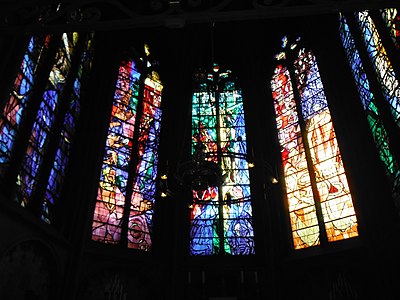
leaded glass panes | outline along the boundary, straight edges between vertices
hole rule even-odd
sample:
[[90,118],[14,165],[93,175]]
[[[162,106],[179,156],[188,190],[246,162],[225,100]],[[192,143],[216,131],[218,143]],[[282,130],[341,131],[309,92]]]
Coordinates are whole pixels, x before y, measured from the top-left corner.
[[153,223],[154,205],[156,194],[158,151],[160,133],[161,117],[161,95],[163,87],[156,72],[154,72],[145,79],[142,104],[142,111],[140,121],[138,137],[138,160],[134,182],[132,188],[133,192],[131,198],[131,202],[128,225],[128,247],[144,250],[150,250],[152,242],[150,233]]
[[46,189],[44,200],[42,207],[42,219],[48,223],[52,223],[52,210],[60,194],[69,159],[69,156],[75,132],[76,125],[79,119],[80,111],[81,86],[89,72],[91,67],[92,54],[93,50],[93,39],[92,35],[89,35],[86,40],[84,49],[80,56],[80,61],[76,77],[73,83],[73,87],[68,97],[68,107],[64,117],[63,127],[61,131],[53,165],[51,169]]
[[[40,215],[41,219],[48,223],[53,223],[52,209],[61,195],[60,191],[63,183],[69,155],[69,147],[65,143],[70,144],[73,139],[73,129],[77,123],[80,97],[79,89],[79,81],[88,73],[89,49],[90,40],[86,41],[85,56],[76,51],[78,40],[86,36],[75,33],[64,33],[59,35],[35,36],[30,39],[27,50],[24,55],[21,66],[10,94],[10,100],[6,103],[1,123],[3,131],[0,156],[3,163],[2,168],[4,172],[9,172],[5,168],[9,160],[14,158],[14,164],[20,166],[16,175],[16,200],[24,207],[30,206],[31,210]],[[21,161],[17,158],[12,157],[14,141],[22,137],[28,137]],[[27,118],[34,122],[26,127],[29,135],[19,134],[20,126]],[[67,100],[71,103],[71,109],[75,110],[73,119],[70,116],[71,112],[66,113],[63,109],[60,109]],[[51,143],[59,143],[63,150],[48,149]],[[71,71],[72,62],[79,66],[79,71]],[[76,82],[75,87],[67,87],[67,80]],[[65,118],[63,126],[56,126],[56,121]],[[50,45],[54,46],[55,53],[50,50]],[[62,128],[60,132],[54,128]],[[50,166],[54,166],[50,173]],[[25,110],[29,105],[29,111]]]
[[[147,251],[151,249],[152,242],[151,235],[156,194],[156,183],[161,116],[161,96],[163,87],[161,83],[157,72],[144,68],[140,68],[136,60],[130,59],[122,62],[119,71],[103,161],[92,228],[92,240],[112,244],[119,244],[123,240],[127,240],[127,247]],[[126,230],[127,236],[122,238],[123,226]]]
[[[190,246],[190,254],[196,256],[221,254],[236,255],[247,255],[255,253],[254,244],[254,234],[252,222],[252,212],[249,171],[246,159],[247,148],[242,93],[231,76],[230,70],[226,72],[215,72],[207,75],[207,80],[199,84],[192,94],[192,155],[199,144],[203,145],[206,160],[216,163],[221,167],[224,180],[222,184],[215,186],[210,186],[203,190],[193,190],[193,205],[191,209]],[[217,84],[220,90],[213,89]]]
[[381,10],[382,17],[388,29],[395,46],[398,49],[400,49],[400,16],[399,11],[395,8],[387,8]]
[[376,100],[370,88],[369,82],[353,38],[349,29],[348,25],[344,16],[341,16],[340,21],[340,33],[343,45],[356,83],[363,106],[367,116],[369,125],[377,148],[378,149],[380,158],[384,164],[386,173],[390,176],[392,176],[397,173],[398,168],[394,158],[390,150],[388,136],[386,130],[382,121],[382,117],[376,104]]
[[4,108],[0,121],[0,172],[3,172],[5,167],[8,165],[12,149],[22,120],[25,114],[25,109],[29,101],[32,89],[36,81],[36,75],[40,65],[41,58],[48,47],[49,36],[43,37],[32,37],[29,42],[28,47],[25,53],[19,70],[10,93],[10,96]]
[[101,174],[93,223],[93,228],[92,239],[108,243],[118,243],[121,237],[122,219],[125,204],[126,188],[129,172],[129,163],[131,158],[134,128],[136,117],[136,111],[138,102],[140,73],[136,70],[134,61],[128,61],[121,64],[119,72],[112,110]]
[[[340,16],[340,33],[343,45],[352,71],[374,140],[386,173],[392,185],[392,194],[394,199],[399,198],[400,178],[400,172],[399,167],[394,150],[390,147],[392,143],[390,141],[398,137],[389,136],[387,129],[388,120],[387,116],[383,117],[380,108],[384,105],[388,105],[393,119],[398,127],[400,119],[400,91],[399,82],[395,72],[383,45],[380,34],[387,34],[379,32],[372,19],[368,11],[363,11],[355,14],[358,25],[362,33],[362,38],[370,60],[374,68],[375,74],[368,74],[376,77],[382,90],[374,93],[382,93],[384,101],[379,102],[371,89],[363,64],[370,64],[361,60],[360,56],[350,29],[344,16]],[[398,48],[398,33],[399,17],[396,9],[381,9],[382,16],[387,26],[390,30],[390,35]]]
[[[350,238],[358,235],[357,220],[336,136],[316,60],[312,52],[302,49],[296,52],[294,44],[289,51],[294,51],[294,61],[289,62],[285,53],[276,56],[281,62],[276,67],[271,83],[272,93],[276,115],[279,142],[281,146],[281,153],[287,198],[294,248],[299,249],[321,244],[321,235],[320,228],[324,228],[326,237],[328,242]],[[299,99],[295,98],[294,87],[298,91]],[[292,74],[289,68],[294,68]],[[297,82],[293,88],[292,82]]]
[[388,57],[385,49],[383,45],[377,29],[368,11],[356,12],[356,16],[358,23],[363,35],[363,39],[369,56],[375,69],[377,78],[381,85],[383,94],[390,106],[391,112],[396,123],[400,126],[400,86],[399,81],[396,77],[396,74]]
[[49,83],[46,88],[43,94],[43,100],[40,105],[29,141],[23,164],[18,176],[17,182],[18,186],[19,201],[22,206],[26,206],[32,194],[36,187],[38,174],[40,167],[43,162],[50,136],[54,123],[56,114],[60,104],[59,99],[62,92],[65,86],[66,79],[69,74],[71,63],[71,59],[78,37],[77,33],[68,34],[64,33],[62,36],[60,46],[55,58],[53,66],[48,79]]

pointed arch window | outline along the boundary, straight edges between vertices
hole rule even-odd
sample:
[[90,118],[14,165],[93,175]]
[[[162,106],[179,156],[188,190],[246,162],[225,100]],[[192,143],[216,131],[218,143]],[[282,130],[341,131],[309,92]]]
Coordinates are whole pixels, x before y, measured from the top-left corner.
[[[0,121],[0,164],[1,173],[8,183],[15,178],[16,186],[16,200],[21,206],[26,207],[38,214],[47,223],[53,223],[56,202],[58,201],[65,175],[75,128],[79,114],[80,86],[87,76],[90,69],[92,50],[92,34],[79,34],[75,32],[58,35],[34,36],[30,38],[29,43],[10,93],[9,97],[5,103]],[[18,155],[19,148],[16,143],[25,147]]]
[[326,243],[350,238],[358,236],[357,219],[341,155],[316,59],[312,51],[299,47],[300,38],[289,46],[286,36],[283,40],[283,51],[276,56],[277,64],[271,82],[279,141],[281,148],[281,155],[292,236],[294,249],[301,249]]
[[[153,210],[156,198],[157,166],[161,119],[162,114],[161,103],[163,86],[157,73],[148,57],[144,55],[143,60],[130,58],[122,60],[119,70],[105,149],[99,183],[92,226],[92,240],[109,244],[118,244],[130,248],[149,251],[152,245]],[[145,44],[145,54],[149,55],[149,48]]]
[[[395,154],[394,149],[391,145],[391,140],[398,137],[392,137],[386,129],[388,125],[385,115],[381,111],[382,105],[389,104],[392,117],[394,121],[398,120],[399,108],[399,98],[385,89],[391,86],[397,89],[397,94],[400,92],[395,75],[378,34],[372,20],[368,15],[362,14],[362,19],[368,24],[362,25],[361,18],[359,18],[359,25],[364,28],[363,32],[369,32],[363,36],[370,49],[377,49],[369,51],[370,57],[374,63],[377,76],[382,88],[383,101],[379,101],[376,94],[378,91],[373,91],[366,71],[364,67],[364,63],[360,56],[356,43],[348,24],[346,17],[343,15],[340,16],[340,33],[344,49],[356,83],[363,106],[380,159],[382,162],[386,173],[392,185],[392,193],[394,198],[398,197],[400,189],[400,172],[398,159]],[[387,20],[394,19],[395,10],[385,10]],[[383,78],[392,78],[392,84],[388,84]],[[372,36],[371,32],[373,32],[374,39],[369,38]],[[378,54],[381,58],[377,58]]]
[[243,105],[242,93],[231,71],[220,71],[216,64],[210,73],[201,70],[198,74],[195,88],[192,94],[192,153],[194,153],[199,144],[203,147],[205,159],[218,165],[222,170],[223,180],[214,186],[210,186],[205,189],[193,189],[193,204],[191,208],[190,245],[190,254],[194,256],[215,255],[250,255],[255,253],[249,170],[247,159],[247,149],[245,119]]
[[392,65],[390,61],[385,48],[382,43],[382,40],[375,24],[368,11],[357,12],[356,15],[357,21],[363,36],[363,38],[367,51],[375,70],[378,81],[380,82],[383,94],[387,101],[390,105],[390,109],[396,123],[400,126],[400,84]]

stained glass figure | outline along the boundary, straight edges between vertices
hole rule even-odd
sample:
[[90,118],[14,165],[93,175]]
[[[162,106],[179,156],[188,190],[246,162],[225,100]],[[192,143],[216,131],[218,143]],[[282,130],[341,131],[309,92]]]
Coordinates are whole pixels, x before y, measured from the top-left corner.
[[[279,62],[276,67],[271,81],[272,95],[273,96],[282,161],[294,249],[301,249],[321,244],[321,227],[325,232],[327,242],[332,242],[358,236],[357,220],[336,136],[316,60],[312,52],[304,49],[296,50],[298,40],[288,47],[288,42],[285,36],[283,46],[283,51],[276,56]],[[294,60],[289,63],[288,53],[294,53]],[[294,89],[297,89],[300,98],[296,100]],[[290,67],[294,70],[294,79]]]
[[216,64],[212,73],[203,74],[204,81],[199,82],[192,95],[192,154],[200,143],[203,147],[206,160],[216,163],[222,168],[223,182],[217,186],[209,186],[202,190],[193,190],[193,205],[191,209],[190,248],[190,255],[197,256],[222,254],[235,255],[248,255],[255,254],[249,171],[247,160],[247,148],[242,93],[230,71],[221,72]]
[[[122,237],[123,226],[127,231],[126,239],[128,248],[132,248],[147,251],[151,249],[152,243],[151,234],[153,222],[153,211],[156,195],[156,184],[161,115],[161,96],[163,87],[157,72],[146,67],[151,67],[149,60],[145,69],[139,69],[137,60],[131,59],[122,62],[119,72],[111,115],[102,167],[92,228],[92,240],[112,244],[120,244]],[[147,56],[149,52],[147,44],[145,47]]]

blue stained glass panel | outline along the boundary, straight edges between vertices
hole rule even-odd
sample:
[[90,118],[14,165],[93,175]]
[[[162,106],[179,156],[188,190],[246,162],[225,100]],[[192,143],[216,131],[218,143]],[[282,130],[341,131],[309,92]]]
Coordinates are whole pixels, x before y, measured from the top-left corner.
[[[385,170],[393,185],[393,190],[394,196],[397,194],[396,177],[399,173],[399,168],[389,147],[390,144],[388,135],[384,126],[380,112],[376,104],[376,100],[374,95],[371,91],[368,79],[365,73],[363,65],[345,17],[341,15],[340,20],[340,34],[342,41],[359,93],[360,97],[371,131],[380,158],[383,163]],[[359,20],[359,26],[364,28],[365,39],[369,40],[368,44],[372,61],[382,66],[380,74],[384,74],[387,70],[387,76],[390,78],[392,73],[390,69],[390,65],[386,59],[384,48],[379,55],[374,46],[381,47],[378,33],[374,31],[374,26],[371,19],[365,14],[361,14]],[[386,75],[378,75],[381,76],[381,83],[385,82],[383,79]],[[386,99],[388,99],[388,93],[385,92]],[[381,54],[380,58],[376,57]],[[393,99],[392,103],[397,100]]]
[[[91,41],[92,35],[88,35],[86,42],[86,46],[81,56],[78,71],[73,86],[69,101],[69,105],[66,113],[64,117],[63,127],[59,139],[59,143],[55,158],[46,189],[41,218],[48,223],[53,223],[53,208],[60,196],[61,188],[63,184],[67,165],[69,161],[70,150],[75,131],[75,127],[78,121],[80,110],[81,82],[88,73],[90,68],[92,54]],[[71,53],[74,51],[70,50],[66,53]]]
[[400,128],[400,83],[396,77],[396,73],[389,60],[376,27],[367,10],[365,11],[356,13],[356,17],[360,28],[363,34],[363,37],[367,51],[375,70],[377,78],[381,85],[384,96],[389,104],[394,119]]
[[154,211],[155,198],[156,194],[157,173],[158,153],[159,135],[161,116],[161,98],[162,86],[157,77],[153,75],[146,78],[143,92],[142,115],[139,130],[138,143],[138,155],[139,157],[136,174],[136,179],[133,187],[134,193],[131,198],[131,208],[128,228],[134,228],[134,231],[130,230],[128,234],[128,247],[140,249],[146,251],[150,249],[152,244],[150,232],[153,226],[152,218]]
[[27,51],[25,53],[20,68],[18,72],[8,100],[3,110],[3,113],[0,119],[0,162],[3,166],[0,166],[0,174],[4,166],[3,165],[8,163],[14,142],[22,119],[25,112],[26,107],[29,102],[29,98],[35,79],[36,72],[40,64],[40,58],[47,48],[47,44],[46,39],[49,37],[32,37],[29,42]]
[[[213,161],[221,166],[225,180],[220,187],[210,187],[203,191],[193,191],[193,206],[191,210],[190,251],[191,255],[215,255],[221,253],[233,255],[243,255],[254,254],[254,236],[251,218],[251,204],[249,171],[246,159],[247,149],[243,106],[241,94],[241,90],[237,89],[232,79],[221,83],[221,89],[216,100],[216,95],[212,90],[211,85],[202,84],[192,93],[192,154],[194,153],[196,144],[200,141],[205,148],[206,159]],[[210,75],[207,78],[214,81],[217,77],[225,80],[229,76],[230,72]]]
[[[21,196],[18,200],[23,207],[28,203],[30,198],[36,187],[36,180],[27,177],[31,176],[36,177],[42,164],[44,154],[47,150],[48,138],[52,130],[59,103],[59,97],[64,88],[66,79],[69,73],[73,48],[76,45],[77,37],[76,33],[70,34],[63,33],[61,38],[60,45],[52,66],[48,79],[49,83],[42,96],[42,101],[40,105],[30,138],[28,149],[25,154],[24,162],[17,181],[17,189],[23,190],[16,193]],[[30,184],[29,188],[25,187],[24,184]]]

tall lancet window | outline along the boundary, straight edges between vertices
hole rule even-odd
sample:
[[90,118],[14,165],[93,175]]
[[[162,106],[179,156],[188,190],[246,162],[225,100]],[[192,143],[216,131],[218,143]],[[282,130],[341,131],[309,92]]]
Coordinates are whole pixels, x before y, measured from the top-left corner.
[[363,35],[363,37],[368,54],[373,64],[378,80],[382,87],[382,91],[386,100],[391,105],[391,112],[397,124],[400,126],[400,88],[399,81],[396,77],[396,75],[383,44],[377,29],[367,10],[356,14],[358,23]]
[[399,11],[395,8],[387,8],[381,10],[382,17],[390,33],[390,35],[397,49],[400,49],[400,15]]
[[192,154],[197,155],[200,147],[205,160],[216,164],[221,170],[222,179],[217,184],[204,187],[193,187],[193,203],[191,209],[190,248],[190,254],[194,256],[213,255],[249,255],[255,253],[249,172],[249,167],[246,159],[247,153],[246,133],[242,94],[231,71],[220,71],[216,64],[212,72],[198,72],[196,78],[196,84],[192,96]]
[[277,64],[271,82],[272,94],[274,101],[279,142],[281,147],[281,155],[292,236],[294,249],[300,249],[354,237],[358,236],[357,220],[349,187],[327,101],[318,68],[316,59],[312,51],[297,46],[298,40],[289,46],[288,40],[283,38],[283,51],[276,56]]
[[[386,173],[392,185],[393,198],[398,197],[400,189],[400,172],[399,165],[390,142],[393,138],[397,139],[397,136],[391,137],[386,129],[385,118],[381,111],[382,105],[387,104],[391,109],[392,115],[394,120],[398,120],[399,108],[399,97],[394,94],[389,94],[393,91],[382,91],[384,97],[380,104],[376,96],[375,92],[379,93],[379,91],[373,91],[358,50],[355,41],[345,17],[341,14],[340,19],[340,33],[342,41],[359,93],[360,99],[367,117],[368,121],[380,158],[383,163]],[[387,83],[397,89],[397,94],[400,91],[397,79],[395,79],[393,70],[385,54],[385,51],[371,20],[367,15],[363,15],[364,20],[368,23],[364,25],[364,32],[369,32],[365,37],[368,41],[370,57],[375,63],[375,68],[383,88],[385,90],[385,80],[382,78],[392,79],[391,81],[387,81]],[[387,14],[387,19],[393,19],[392,10],[385,10]],[[372,32],[375,32],[374,37],[372,39]]]
[[[41,219],[48,223],[53,223],[56,203],[60,197],[67,166],[75,128],[78,119],[81,94],[80,87],[88,74],[91,65],[92,39],[92,34],[64,33],[60,35],[35,36],[30,39],[8,99],[6,101],[0,121],[0,166],[2,175],[10,184],[15,175],[16,189],[16,199],[22,207],[26,207],[40,215]],[[25,148],[21,156],[17,152],[23,150],[16,146],[17,142]],[[13,168],[18,168],[18,173],[13,173]]]
[[[128,58],[122,61],[119,70],[107,137],[100,177],[92,227],[92,240],[110,244],[118,244],[125,247],[147,251],[151,250],[152,240],[153,210],[156,198],[157,169],[161,116],[161,98],[163,87],[158,74],[149,58],[149,49],[146,44],[144,58],[138,59]],[[132,57],[136,57],[138,53],[132,53]]]
[[20,129],[20,127],[26,108],[29,103],[29,98],[35,83],[35,78],[39,68],[40,60],[48,50],[50,36],[45,36],[41,37],[33,36],[30,40],[10,93],[9,97],[6,101],[0,121],[0,152],[1,174],[3,175],[9,163],[14,143]]

